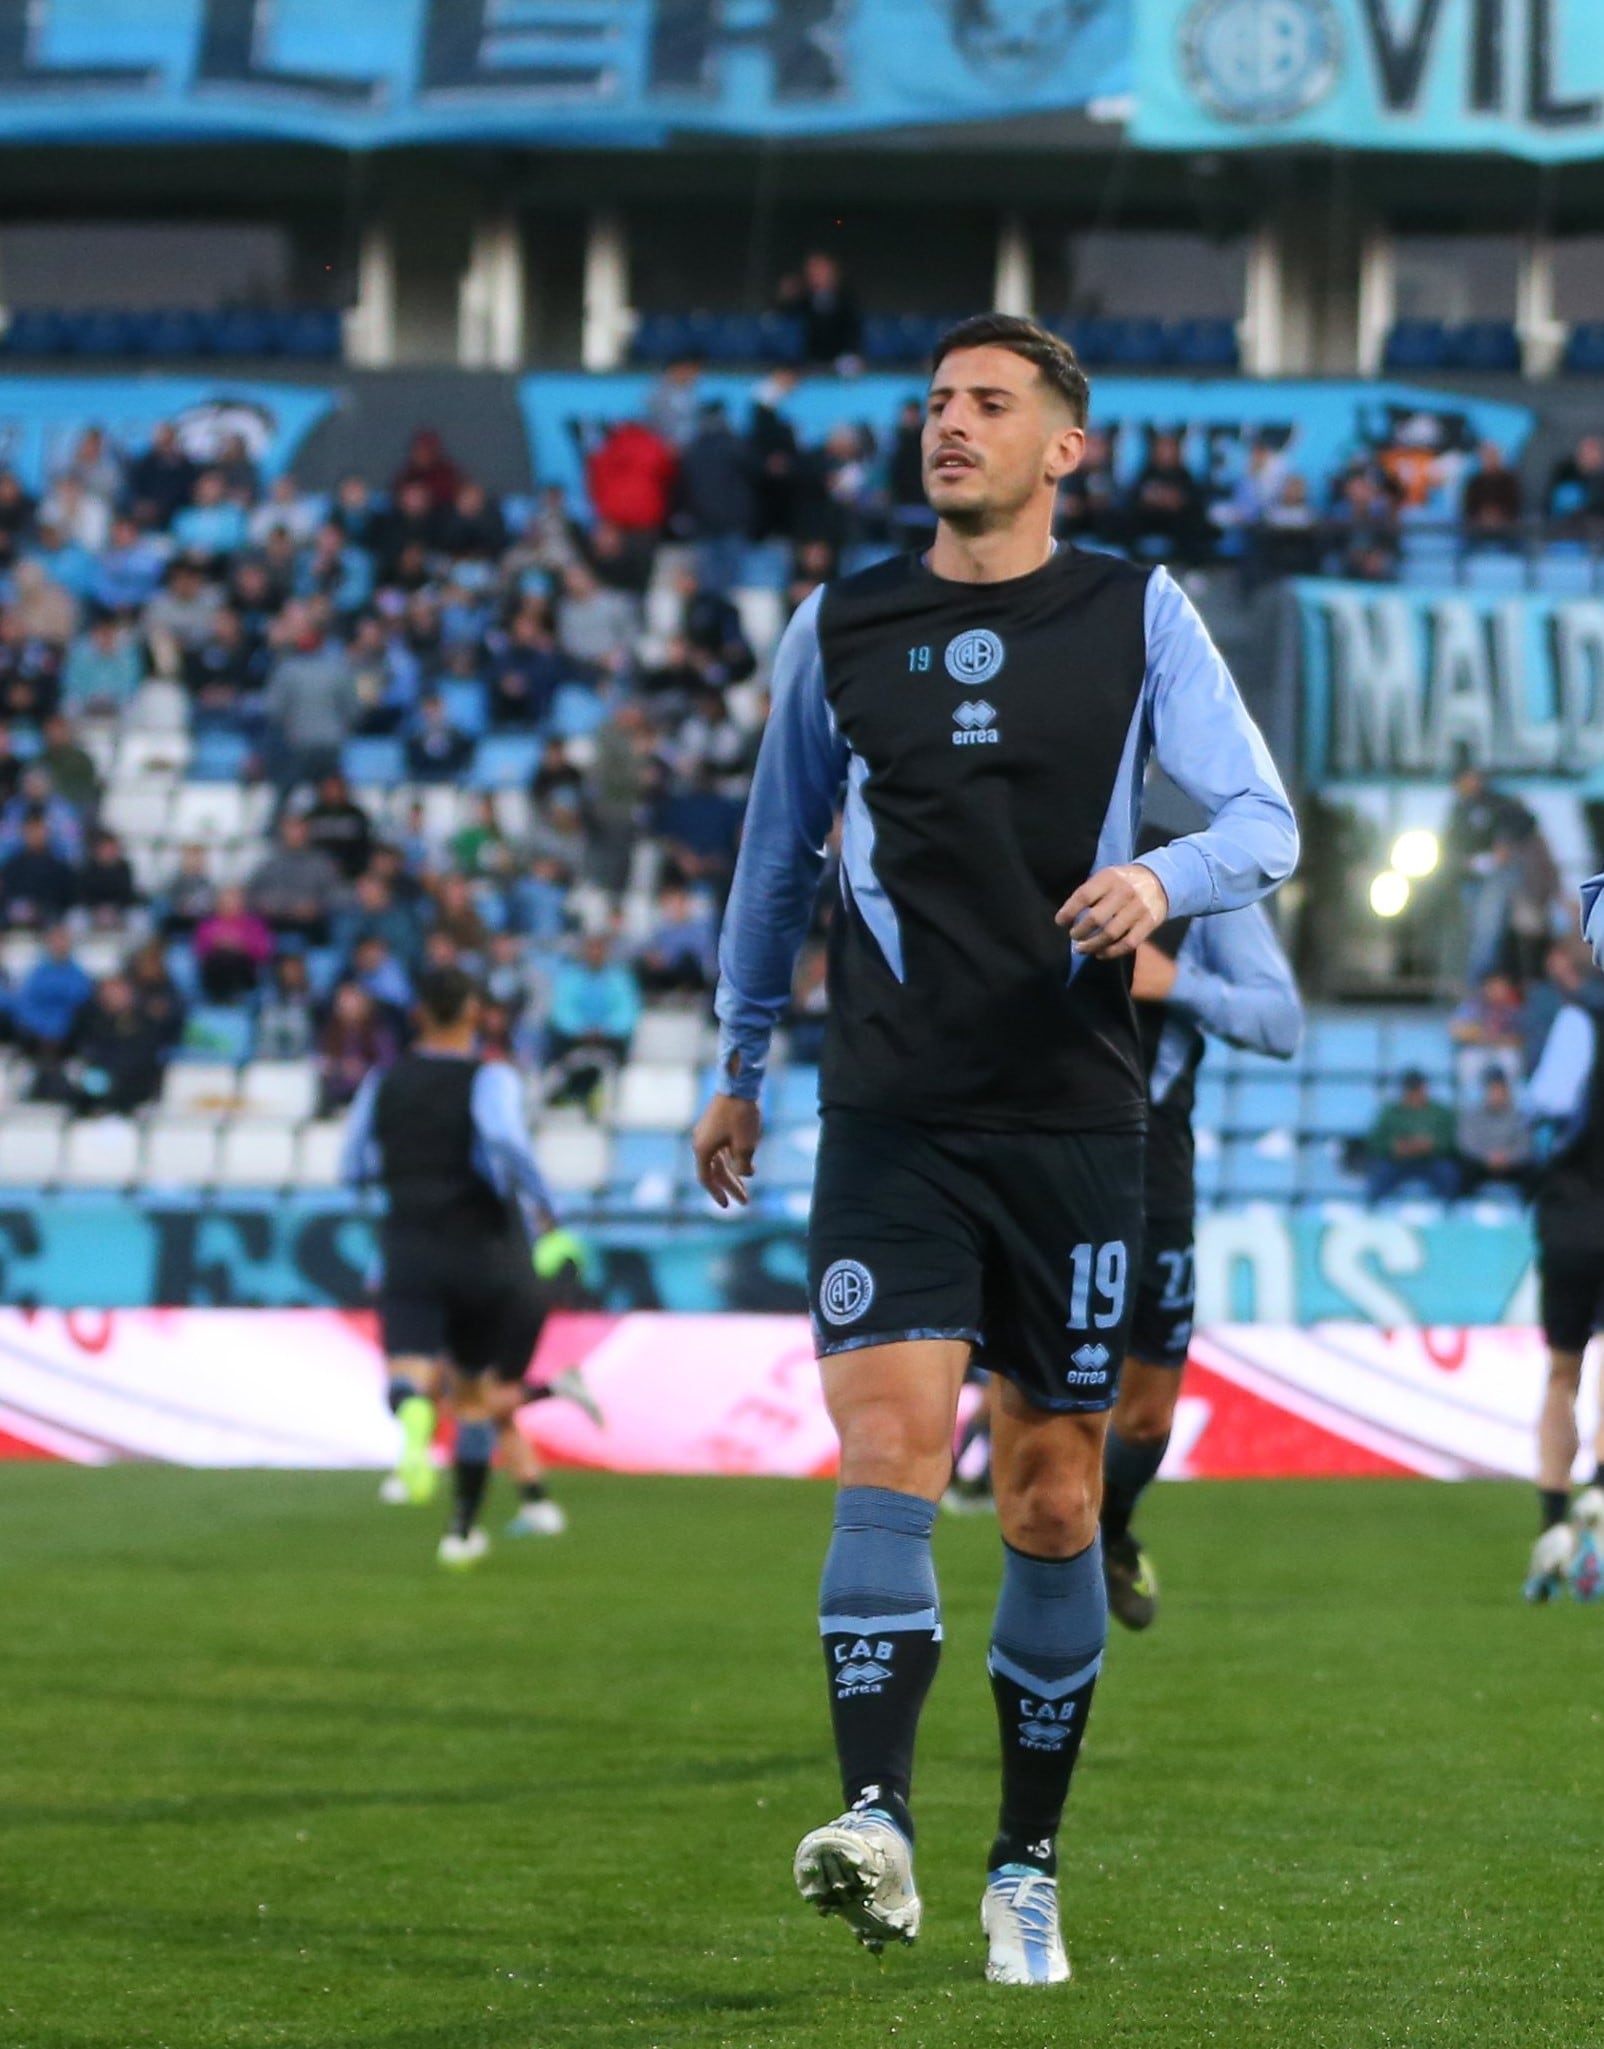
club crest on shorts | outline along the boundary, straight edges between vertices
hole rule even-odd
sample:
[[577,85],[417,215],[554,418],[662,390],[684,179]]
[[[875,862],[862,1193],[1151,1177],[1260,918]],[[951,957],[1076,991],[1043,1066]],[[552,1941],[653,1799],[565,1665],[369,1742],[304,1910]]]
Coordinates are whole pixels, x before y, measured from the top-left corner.
[[825,1320],[833,1326],[843,1326],[858,1320],[868,1309],[875,1294],[875,1282],[869,1270],[859,1260],[843,1259],[830,1264],[822,1278],[819,1291],[819,1308]]
[[990,630],[976,628],[961,633],[948,643],[944,657],[945,667],[952,678],[966,688],[980,687],[994,678],[1005,665],[1005,648],[1001,638]]

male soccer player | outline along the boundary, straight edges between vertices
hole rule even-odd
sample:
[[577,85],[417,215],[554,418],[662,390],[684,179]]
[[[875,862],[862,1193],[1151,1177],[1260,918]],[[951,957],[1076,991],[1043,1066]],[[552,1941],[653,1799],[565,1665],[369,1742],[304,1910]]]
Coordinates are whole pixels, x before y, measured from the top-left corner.
[[[802,1840],[793,1867],[802,1894],[875,1948],[918,1932],[909,1795],[915,1732],[942,1638],[929,1534],[950,1467],[957,1393],[974,1346],[1000,1363],[993,1474],[1006,1557],[989,1665],[1003,1740],[1003,1800],[981,1908],[994,1981],[1031,1984],[1068,1977],[1057,1911],[1055,1839],[1106,1636],[1106,1602],[1096,1536],[1103,1428],[1126,1338],[1140,1233],[1144,1089],[1126,957],[1167,918],[1238,908],[1284,880],[1296,857],[1296,825],[1270,760],[1200,622],[1168,575],[1052,544],[1053,498],[1083,451],[1088,385],[1070,349],[1030,321],[986,314],[952,329],[937,350],[923,436],[924,479],[939,526],[927,557],[902,556],[812,594],[784,634],[720,953],[721,1082],[694,1134],[699,1176],[718,1204],[743,1200],[760,1132],[757,1099],[843,784],[842,907],[833,924],[809,1275],[824,1392],[841,1444],[840,1487],[819,1620],[847,1812]],[[1210,819],[1206,830],[1131,861],[1144,766],[1152,752]]]
[[[352,1104],[343,1141],[342,1176],[348,1183],[378,1182],[389,1201],[381,1227],[380,1316],[392,1401],[406,1435],[400,1474],[411,1498],[427,1497],[427,1454],[443,1360],[456,1429],[453,1514],[437,1556],[447,1567],[466,1567],[484,1556],[490,1543],[478,1520],[497,1443],[521,1495],[509,1535],[557,1535],[567,1526],[561,1508],[547,1496],[540,1463],[512,1419],[534,1392],[523,1385],[547,1306],[533,1270],[524,1206],[542,1235],[555,1230],[554,1208],[525,1131],[518,1076],[505,1065],[480,1061],[474,1052],[480,1002],[467,975],[450,968],[432,970],[418,980],[418,1041],[391,1069],[368,1075]],[[566,1393],[596,1411],[581,1386],[552,1382],[545,1391]]]
[[1546,1153],[1538,1184],[1535,1212],[1542,1323],[1550,1362],[1537,1433],[1540,1527],[1524,1586],[1525,1598],[1541,1604],[1569,1590],[1582,1600],[1604,1598],[1604,1560],[1600,1556],[1599,1533],[1604,1526],[1604,1421],[1599,1426],[1592,1481],[1571,1503],[1572,1475],[1579,1447],[1576,1413],[1584,1356],[1590,1339],[1604,1327],[1604,1074],[1597,1008],[1575,1001],[1559,1009],[1527,1089],[1526,1106]]
[[1150,1562],[1131,1529],[1137,1504],[1161,1465],[1171,1432],[1192,1333],[1194,1294],[1195,1185],[1193,1116],[1196,1072],[1205,1052],[1205,1031],[1236,1045],[1289,1060],[1302,1037],[1302,1010],[1290,967],[1262,908],[1256,904],[1216,916],[1168,923],[1136,949],[1132,984],[1148,1086],[1143,1246],[1129,1346],[1104,1446],[1101,1528],[1104,1569],[1110,1607],[1121,1623],[1136,1631],[1150,1626],[1157,1613],[1157,1584]]

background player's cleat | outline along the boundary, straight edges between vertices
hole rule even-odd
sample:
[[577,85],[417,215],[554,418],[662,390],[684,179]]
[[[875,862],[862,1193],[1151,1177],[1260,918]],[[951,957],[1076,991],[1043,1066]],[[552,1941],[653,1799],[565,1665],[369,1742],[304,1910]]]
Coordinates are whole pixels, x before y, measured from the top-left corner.
[[1061,1935],[1056,1881],[1030,1865],[1009,1864],[989,1873],[981,1908],[981,1923],[988,1942],[987,1981],[998,1984],[1039,1985],[1068,1981],[1072,1973]]
[[471,1568],[488,1554],[490,1547],[489,1538],[483,1530],[476,1528],[464,1536],[449,1531],[441,1540],[437,1552],[438,1563],[447,1569],[460,1571]]
[[1591,1603],[1604,1599],[1604,1488],[1590,1486],[1580,1493],[1572,1505],[1571,1525],[1575,1533],[1575,1543],[1567,1574],[1569,1589],[1573,1598],[1580,1602]]
[[550,1398],[567,1400],[579,1409],[597,1429],[605,1429],[605,1417],[602,1408],[585,1381],[581,1368],[575,1366],[563,1370],[544,1384],[544,1391]]
[[1158,1602],[1158,1583],[1150,1561],[1131,1533],[1115,1539],[1104,1538],[1104,1575],[1111,1612],[1127,1628],[1138,1631],[1148,1628],[1155,1620]]
[[971,1482],[955,1477],[941,1496],[940,1507],[945,1513],[962,1516],[990,1515],[995,1513],[995,1500],[986,1482]]
[[536,1536],[552,1537],[564,1534],[568,1527],[566,1514],[556,1501],[550,1499],[523,1503],[505,1527],[505,1535],[512,1539]]
[[1577,1548],[1577,1534],[1569,1523],[1559,1523],[1544,1531],[1534,1546],[1522,1594],[1529,1603],[1540,1604],[1560,1598],[1566,1591],[1568,1577]]
[[823,1914],[840,1914],[863,1946],[878,1954],[889,1940],[911,1944],[918,1934],[923,1908],[914,1882],[911,1845],[890,1819],[875,1809],[855,1809],[803,1837],[794,1857],[793,1874],[800,1893]]
[[404,1485],[410,1502],[420,1505],[432,1500],[438,1485],[438,1476],[431,1454],[436,1418],[435,1405],[425,1397],[414,1395],[402,1402],[396,1414],[402,1433],[402,1449],[396,1470]]
[[1596,1535],[1604,1533],[1604,1486],[1590,1485],[1578,1494],[1571,1506],[1570,1519],[1573,1526],[1579,1529],[1590,1530]]
[[379,1488],[378,1499],[383,1505],[411,1505],[412,1497],[404,1475],[397,1471],[386,1475]]

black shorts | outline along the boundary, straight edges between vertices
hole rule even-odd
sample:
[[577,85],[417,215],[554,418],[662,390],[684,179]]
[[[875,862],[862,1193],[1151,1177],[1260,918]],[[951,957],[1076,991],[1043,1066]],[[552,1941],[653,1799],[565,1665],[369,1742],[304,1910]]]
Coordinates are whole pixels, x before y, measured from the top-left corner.
[[1554,1351],[1583,1352],[1592,1336],[1604,1328],[1604,1235],[1577,1228],[1582,1218],[1546,1215],[1540,1205],[1537,1214],[1538,1267],[1541,1317],[1545,1341]]
[[529,1369],[548,1308],[546,1293],[530,1267],[528,1249],[515,1242],[484,1246],[411,1235],[384,1242],[384,1274],[378,1302],[384,1352],[388,1358],[415,1356],[446,1359],[459,1374],[473,1377],[487,1372],[505,1383],[521,1382]]
[[1006,1133],[940,1129],[837,1107],[823,1114],[809,1235],[809,1284],[816,1349],[821,1357],[912,1338],[967,1339],[981,1349],[980,1363],[1012,1380],[1035,1406],[1058,1412],[1105,1411],[1114,1400],[1128,1335],[1142,1227],[1143,1141],[1140,1132]]
[[1194,1269],[1194,1218],[1189,1215],[1146,1218],[1141,1266],[1128,1350],[1130,1357],[1144,1364],[1180,1371],[1186,1365],[1193,1329],[1195,1288]]

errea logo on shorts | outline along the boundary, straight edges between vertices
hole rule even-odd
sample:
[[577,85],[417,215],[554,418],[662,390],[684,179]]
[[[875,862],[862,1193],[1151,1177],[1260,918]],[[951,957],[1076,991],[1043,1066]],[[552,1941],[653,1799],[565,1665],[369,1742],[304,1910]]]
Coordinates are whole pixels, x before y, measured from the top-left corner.
[[977,688],[991,681],[1002,670],[1005,660],[1005,647],[999,636],[988,629],[971,629],[955,637],[946,647],[944,659],[949,676],[965,688]]
[[858,1321],[866,1312],[874,1299],[875,1282],[868,1268],[856,1260],[844,1259],[830,1264],[822,1278],[819,1291],[819,1309],[826,1322],[838,1327]]

